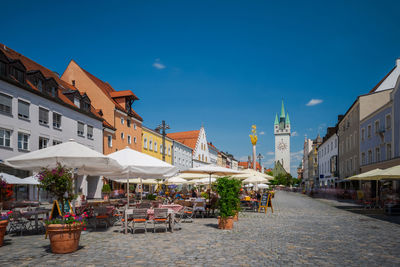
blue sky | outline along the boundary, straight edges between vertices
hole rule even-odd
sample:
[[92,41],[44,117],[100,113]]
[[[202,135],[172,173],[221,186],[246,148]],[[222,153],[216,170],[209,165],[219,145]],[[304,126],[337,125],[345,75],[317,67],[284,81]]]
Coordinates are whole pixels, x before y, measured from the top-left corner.
[[[29,57],[52,70],[62,73],[71,58],[99,78],[108,82],[117,90],[131,89],[141,99],[135,103],[134,108],[144,119],[145,126],[154,127],[164,118],[171,127],[171,132],[198,129],[204,123],[208,139],[220,149],[232,153],[239,159],[245,159],[252,152],[249,135],[252,124],[256,124],[259,131],[259,142],[256,150],[264,155],[264,166],[272,167],[274,146],[273,125],[275,113],[279,112],[282,98],[291,117],[292,129],[297,133],[292,136],[292,174],[299,163],[305,135],[314,139],[319,132],[323,137],[327,126],[334,126],[338,114],[344,113],[358,95],[366,93],[394,66],[396,58],[400,56],[399,1],[165,1],[148,1],[102,1],[74,4],[57,1],[9,1],[2,4],[0,42]],[[319,104],[307,106],[311,99],[323,100]]]

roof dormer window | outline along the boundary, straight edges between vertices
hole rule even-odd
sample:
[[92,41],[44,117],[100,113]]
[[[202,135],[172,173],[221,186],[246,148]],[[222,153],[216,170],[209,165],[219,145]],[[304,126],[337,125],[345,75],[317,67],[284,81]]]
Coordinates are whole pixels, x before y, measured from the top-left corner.
[[80,107],[80,100],[76,97],[74,97],[74,101],[75,107],[76,105],[79,109]]
[[0,61],[0,75],[2,76],[6,76],[6,63],[2,61]]
[[43,83],[41,79],[38,79],[37,82],[37,89],[41,92],[43,92]]
[[14,78],[21,83],[24,83],[24,75],[23,71],[20,70],[16,68],[14,68]]

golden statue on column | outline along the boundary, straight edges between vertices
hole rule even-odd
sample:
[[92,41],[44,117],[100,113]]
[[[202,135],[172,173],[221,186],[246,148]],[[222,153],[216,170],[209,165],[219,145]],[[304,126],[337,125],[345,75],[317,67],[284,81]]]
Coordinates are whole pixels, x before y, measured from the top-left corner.
[[251,142],[253,146],[253,169],[256,170],[256,146],[258,138],[257,136],[256,125],[252,125],[252,131],[251,129],[252,134],[248,136],[250,136]]

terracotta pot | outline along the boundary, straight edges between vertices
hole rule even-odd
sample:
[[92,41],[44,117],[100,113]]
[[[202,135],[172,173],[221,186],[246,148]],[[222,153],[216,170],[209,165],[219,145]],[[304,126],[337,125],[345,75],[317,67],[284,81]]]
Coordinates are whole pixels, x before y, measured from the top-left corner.
[[229,230],[233,229],[233,221],[234,221],[232,216],[231,216],[227,218],[221,218],[219,215],[218,218],[218,228],[221,229],[225,230]]
[[1,220],[0,223],[0,248],[3,245],[4,237],[8,223],[8,220]]
[[104,194],[103,192],[103,200],[109,200],[109,194]]
[[62,254],[74,252],[78,249],[79,242],[82,229],[82,225],[73,226],[58,224],[51,224],[47,226],[47,232],[50,238],[51,250],[53,253]]
[[234,221],[238,221],[238,213],[239,215],[238,211],[237,214],[236,212],[233,218]]

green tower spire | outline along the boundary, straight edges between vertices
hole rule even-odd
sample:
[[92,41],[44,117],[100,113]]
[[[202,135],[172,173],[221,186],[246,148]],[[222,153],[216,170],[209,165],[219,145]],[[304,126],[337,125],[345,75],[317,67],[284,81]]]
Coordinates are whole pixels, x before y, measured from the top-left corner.
[[290,125],[290,122],[289,115],[287,112],[285,124],[288,125]]
[[276,114],[274,125],[279,125],[278,115]]
[[283,100],[282,99],[281,113],[280,118],[285,118],[285,113]]

